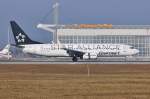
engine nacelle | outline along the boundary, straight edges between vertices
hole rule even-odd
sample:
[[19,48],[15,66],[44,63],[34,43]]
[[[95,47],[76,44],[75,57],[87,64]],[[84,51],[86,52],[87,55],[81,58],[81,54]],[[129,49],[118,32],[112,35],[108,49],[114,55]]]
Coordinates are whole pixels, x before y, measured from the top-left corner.
[[97,58],[97,54],[91,53],[93,54],[89,53],[86,53],[88,54],[83,55],[83,59],[96,59]]

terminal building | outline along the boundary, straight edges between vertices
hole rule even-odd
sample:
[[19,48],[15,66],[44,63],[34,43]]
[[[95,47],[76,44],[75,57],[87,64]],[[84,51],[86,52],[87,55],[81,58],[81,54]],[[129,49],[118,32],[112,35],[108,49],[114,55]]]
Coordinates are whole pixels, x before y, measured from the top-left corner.
[[104,44],[103,43],[121,44],[125,44],[130,45],[134,47],[140,51],[138,55],[134,56],[134,58],[137,58],[141,60],[139,61],[145,61],[150,60],[150,25],[120,25],[102,24],[74,24],[72,25],[59,25],[56,30],[52,27],[54,26],[46,25],[39,25],[39,29],[40,28],[47,30],[48,30],[54,33],[54,39],[57,43],[58,39],[62,44],[70,44],[74,43],[75,44],[80,43],[84,44],[85,43],[89,43],[93,44],[98,43]]
[[142,56],[149,57],[150,55],[150,32],[149,30],[150,26],[114,26],[111,28],[98,28],[92,29],[94,28],[71,29],[67,28],[59,29],[57,31],[57,36],[58,40],[62,43],[96,43],[110,43],[115,44],[113,43],[120,44],[124,44],[131,45],[136,48],[140,50],[140,52],[138,56]]
[[63,44],[80,43],[84,44],[85,43],[89,43],[93,44],[98,43],[102,44],[105,43],[110,43],[115,44],[113,43],[120,44],[125,44],[130,45],[134,47],[140,51],[138,55],[134,56],[134,59],[138,61],[150,61],[150,25],[121,25],[103,24],[81,24],[63,25],[59,25],[59,7],[60,5],[59,0],[54,0],[53,5],[53,25],[45,24],[39,24],[37,27],[48,31],[52,33],[53,33],[53,40],[56,44],[59,39],[59,42]]

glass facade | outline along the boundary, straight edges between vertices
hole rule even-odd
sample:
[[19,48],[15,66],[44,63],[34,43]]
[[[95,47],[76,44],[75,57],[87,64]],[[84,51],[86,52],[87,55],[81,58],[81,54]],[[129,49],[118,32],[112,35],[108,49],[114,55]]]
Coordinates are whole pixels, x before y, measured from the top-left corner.
[[135,48],[140,50],[140,53],[136,56],[145,57],[150,57],[150,36],[146,35],[137,35],[139,36],[135,35],[59,35],[58,38],[61,43],[66,43],[64,44],[73,43],[95,43],[93,44],[98,43],[109,43],[124,44],[130,45],[135,47]]

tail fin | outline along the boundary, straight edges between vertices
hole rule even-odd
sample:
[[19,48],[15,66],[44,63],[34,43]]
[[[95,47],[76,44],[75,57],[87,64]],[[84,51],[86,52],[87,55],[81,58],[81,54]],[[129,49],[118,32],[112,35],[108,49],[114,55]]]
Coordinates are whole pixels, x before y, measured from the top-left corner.
[[26,34],[19,26],[15,21],[10,21],[11,26],[14,37],[16,44],[16,45],[20,45],[33,44],[42,44],[42,43],[35,41],[31,40]]

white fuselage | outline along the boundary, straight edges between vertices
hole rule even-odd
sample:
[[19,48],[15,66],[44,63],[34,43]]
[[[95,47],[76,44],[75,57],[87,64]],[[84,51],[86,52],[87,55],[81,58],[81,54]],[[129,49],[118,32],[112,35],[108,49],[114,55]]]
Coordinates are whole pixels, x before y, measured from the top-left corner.
[[86,53],[90,53],[91,55],[93,54],[98,56],[96,57],[111,56],[131,56],[136,54],[140,52],[136,49],[130,48],[132,47],[128,45],[118,44],[32,44],[28,45],[20,45],[25,48],[22,49],[24,53],[29,53],[39,55],[55,57],[69,57],[69,55],[66,50],[63,49],[65,48],[71,50],[82,52]]

